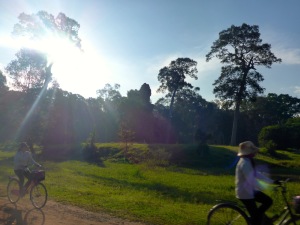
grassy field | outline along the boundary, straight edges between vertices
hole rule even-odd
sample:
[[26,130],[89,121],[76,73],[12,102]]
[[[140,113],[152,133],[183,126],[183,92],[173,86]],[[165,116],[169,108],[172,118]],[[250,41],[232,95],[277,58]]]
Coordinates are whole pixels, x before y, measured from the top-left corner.
[[[88,163],[79,158],[61,162],[42,161],[47,170],[45,184],[48,190],[50,198],[58,201],[82,207],[92,211],[104,210],[115,215],[133,220],[146,222],[150,224],[199,225],[205,224],[208,211],[215,204],[217,199],[234,200],[234,167],[236,148],[225,146],[211,146],[210,155],[204,158],[192,156],[193,162],[185,165],[170,165],[166,167],[160,167],[146,164],[131,164],[121,161],[106,159],[99,164]],[[300,194],[299,176],[300,172],[300,155],[292,152],[279,151],[281,160],[263,155],[258,156],[259,165],[269,165],[270,172],[276,174],[276,178],[293,176],[293,182],[289,183],[290,196]],[[13,173],[12,166],[12,159],[14,152],[0,151],[0,182],[3,188],[7,182],[7,176]],[[273,197],[275,202],[270,212],[273,213],[280,209],[281,201],[279,195],[269,190],[268,193]],[[1,187],[1,192],[5,191]]]

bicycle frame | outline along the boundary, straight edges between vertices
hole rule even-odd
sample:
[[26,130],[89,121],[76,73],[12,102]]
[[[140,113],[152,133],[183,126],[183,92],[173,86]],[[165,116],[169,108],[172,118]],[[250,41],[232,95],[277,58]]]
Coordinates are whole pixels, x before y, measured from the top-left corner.
[[[287,224],[292,225],[292,224],[297,225],[296,223],[298,223],[299,225],[300,220],[300,216],[297,214],[293,212],[293,209],[287,198],[287,189],[286,184],[289,179],[288,179],[284,181],[280,181],[280,184],[275,188],[280,188],[281,194],[285,205],[280,213],[276,215],[271,218],[272,222],[277,225],[283,225]],[[251,224],[251,219],[244,205],[237,202],[218,200],[219,204],[216,205],[211,208],[209,213],[208,216],[208,223],[206,224],[210,224],[209,222],[212,215],[214,215],[214,212],[220,208],[230,208],[237,212],[239,215],[238,214],[236,218],[231,218],[230,222],[234,221],[240,217],[241,216],[246,220],[247,224]],[[232,223],[227,223],[230,224]]]
[[[278,219],[281,218],[282,218],[278,224],[279,225],[284,225],[287,219],[289,218],[296,219],[297,217],[293,212],[291,206],[288,201],[286,194],[287,192],[286,188],[286,184],[289,179],[286,180],[281,182],[281,184],[277,187],[281,188],[281,193],[286,206],[284,208],[279,214],[280,215],[276,216]],[[277,219],[273,219],[275,220],[273,221],[277,221]],[[296,225],[295,222],[294,224]]]
[[19,199],[23,197],[27,194],[29,193],[30,195],[30,199],[32,203],[35,208],[40,209],[46,205],[48,195],[45,185],[40,181],[43,180],[43,177],[39,177],[36,179],[29,179],[26,183],[22,190],[24,191],[20,191],[20,182],[18,178],[19,177],[13,176],[15,177],[9,177],[9,182],[7,186],[7,194],[8,198],[11,203],[16,204],[19,200]]
[[31,188],[35,186],[35,185],[39,183],[33,180],[29,180],[31,181],[27,181],[31,183],[28,184],[28,186],[26,186],[25,193],[26,193],[31,190]]

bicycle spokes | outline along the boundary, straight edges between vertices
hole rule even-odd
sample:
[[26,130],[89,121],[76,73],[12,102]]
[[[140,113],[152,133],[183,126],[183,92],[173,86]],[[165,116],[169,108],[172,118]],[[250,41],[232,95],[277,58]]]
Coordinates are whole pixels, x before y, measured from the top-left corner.
[[38,184],[32,187],[30,194],[30,198],[34,207],[38,208],[42,208],[46,203],[47,199],[47,191],[45,187],[42,183],[38,183]]
[[20,190],[19,181],[16,179],[11,179],[8,184],[7,189],[7,194],[8,198],[11,203],[15,203],[19,200],[20,196]]
[[236,206],[231,204],[221,204],[216,206],[209,212],[208,217],[208,225],[247,225],[248,221],[247,217],[243,212],[243,211]]

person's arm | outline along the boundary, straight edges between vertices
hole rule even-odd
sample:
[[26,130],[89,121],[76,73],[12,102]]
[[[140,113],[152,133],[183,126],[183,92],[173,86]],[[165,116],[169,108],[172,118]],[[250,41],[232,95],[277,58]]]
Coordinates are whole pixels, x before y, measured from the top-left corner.
[[41,165],[34,160],[31,153],[28,151],[27,155],[28,157],[28,162],[30,162],[30,163],[35,165],[39,167],[41,167]]
[[267,183],[272,184],[274,183],[274,180],[265,175],[258,171],[257,174],[257,179],[261,180]]

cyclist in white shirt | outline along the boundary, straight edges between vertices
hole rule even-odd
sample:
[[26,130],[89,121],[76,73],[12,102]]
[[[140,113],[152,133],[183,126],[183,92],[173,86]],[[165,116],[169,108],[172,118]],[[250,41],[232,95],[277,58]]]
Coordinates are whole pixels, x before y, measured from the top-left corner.
[[[247,209],[250,215],[252,222],[252,224],[256,225],[267,224],[272,224],[271,220],[265,216],[265,212],[269,209],[273,202],[271,198],[267,195],[261,191],[262,187],[259,182],[259,179],[267,183],[272,184],[276,183],[279,181],[274,181],[256,170],[254,161],[253,159],[259,150],[251,141],[246,141],[239,144],[239,150],[238,155],[240,158],[238,162],[236,167],[235,178],[235,187],[236,197],[241,200]],[[260,203],[258,207],[257,203]]]
[[17,152],[14,157],[14,171],[17,176],[18,176],[20,183],[20,190],[22,191],[24,190],[23,185],[24,187],[24,178],[26,177],[28,180],[25,185],[25,189],[30,182],[30,175],[28,167],[29,166],[33,164],[39,167],[41,167],[41,165],[35,161],[32,157],[31,153],[28,146],[24,141],[23,143],[21,143]]

